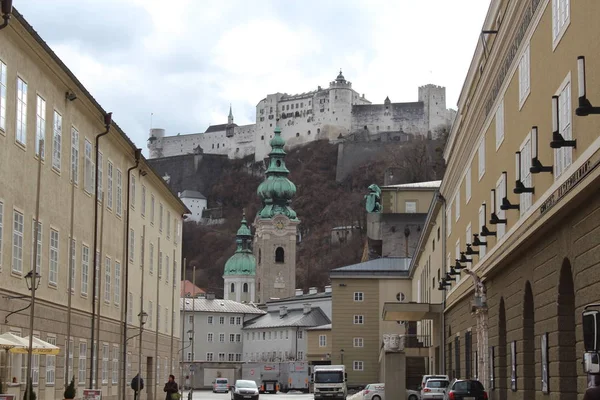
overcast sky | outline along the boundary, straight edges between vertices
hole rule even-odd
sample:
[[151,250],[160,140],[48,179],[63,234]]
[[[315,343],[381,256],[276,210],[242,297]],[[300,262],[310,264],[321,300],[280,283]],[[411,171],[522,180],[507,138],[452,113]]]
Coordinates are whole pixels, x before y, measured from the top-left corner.
[[298,93],[314,90],[320,85],[326,87],[341,69],[356,90],[374,103],[382,103],[387,95],[394,102],[417,100],[417,86],[429,83],[447,86],[448,107],[455,107],[491,0],[137,0],[13,0],[15,6],[107,111],[112,111],[114,119],[147,155],[146,142],[153,112],[153,127],[166,129],[167,135],[201,132],[210,124],[225,123],[231,102],[236,124],[254,123],[255,106],[266,94],[275,92]]

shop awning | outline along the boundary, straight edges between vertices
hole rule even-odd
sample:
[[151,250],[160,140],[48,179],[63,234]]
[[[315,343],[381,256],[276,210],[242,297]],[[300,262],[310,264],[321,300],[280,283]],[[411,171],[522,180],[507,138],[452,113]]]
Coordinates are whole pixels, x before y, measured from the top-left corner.
[[402,303],[398,302],[386,302],[384,304],[382,317],[384,321],[417,321],[438,319],[441,315],[443,311],[442,304],[419,303],[413,302]]

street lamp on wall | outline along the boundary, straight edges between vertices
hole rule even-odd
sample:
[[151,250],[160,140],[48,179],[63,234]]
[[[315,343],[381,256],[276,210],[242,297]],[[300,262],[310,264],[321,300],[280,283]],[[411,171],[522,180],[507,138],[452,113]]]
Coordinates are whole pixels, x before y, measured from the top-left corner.
[[[25,275],[25,280],[27,287],[31,293],[32,289],[37,290],[42,276],[38,273],[32,270]],[[23,308],[17,310],[9,313],[6,316],[4,322],[6,324],[8,323],[8,319],[12,314],[18,313],[27,309],[31,307],[31,301],[28,305]],[[21,299],[30,298],[30,295],[21,295],[17,296],[2,296],[5,298],[10,300],[15,299]]]
[[41,275],[39,273],[35,272],[32,270],[25,275],[25,279],[28,290],[31,291],[33,286],[34,284],[35,286],[35,290],[37,290],[41,279]]
[[1,29],[5,28],[8,24],[11,17],[12,11],[12,0],[0,0],[1,2],[1,7],[2,17],[5,21],[0,25],[0,29]]
[[576,116],[587,116],[591,114],[600,114],[600,107],[594,107],[587,98],[586,91],[586,82],[585,61],[585,57],[580,55],[577,59],[578,65],[578,81],[579,101],[579,105],[576,111]]
[[145,311],[141,311],[138,315],[138,316],[141,326],[145,325],[147,323],[148,315]]

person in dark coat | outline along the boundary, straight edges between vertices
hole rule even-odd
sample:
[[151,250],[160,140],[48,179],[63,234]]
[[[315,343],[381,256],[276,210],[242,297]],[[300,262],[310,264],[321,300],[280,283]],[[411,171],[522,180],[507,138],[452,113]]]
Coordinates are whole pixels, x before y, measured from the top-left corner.
[[592,375],[591,380],[583,398],[583,400],[600,400],[600,375]]
[[135,391],[134,394],[134,400],[137,400],[139,392],[144,389],[144,382],[143,378],[141,378],[139,373],[132,379],[131,384],[131,388]]
[[176,382],[175,381],[175,376],[171,374],[169,377],[168,381],[165,385],[164,388],[164,392],[166,392],[166,400],[172,400],[171,395],[172,397],[172,394],[178,393],[178,386]]

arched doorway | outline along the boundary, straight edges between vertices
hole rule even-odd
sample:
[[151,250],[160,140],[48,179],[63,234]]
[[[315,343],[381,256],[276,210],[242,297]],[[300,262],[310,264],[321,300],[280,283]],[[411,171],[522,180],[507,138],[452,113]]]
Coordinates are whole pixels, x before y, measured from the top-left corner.
[[495,386],[497,387],[499,394],[499,400],[507,400],[507,365],[506,361],[507,355],[507,341],[506,320],[505,305],[504,300],[502,297],[500,300],[498,315],[498,347],[496,352],[497,364],[497,377]]
[[560,272],[558,288],[557,311],[558,327],[559,327],[557,344],[559,348],[558,355],[558,375],[560,379],[553,379],[550,376],[550,390],[558,390],[561,394],[561,399],[573,400],[577,398],[577,375],[578,367],[576,359],[577,355],[575,345],[576,341],[575,324],[575,292],[571,265],[569,260],[566,257],[563,261]]
[[525,289],[523,307],[522,341],[523,365],[521,369],[517,365],[517,369],[522,371],[522,380],[517,374],[517,380],[522,383],[522,387],[525,399],[531,399],[535,398],[535,385],[536,381],[535,376],[535,328],[534,299],[531,285],[528,280],[525,284]]

